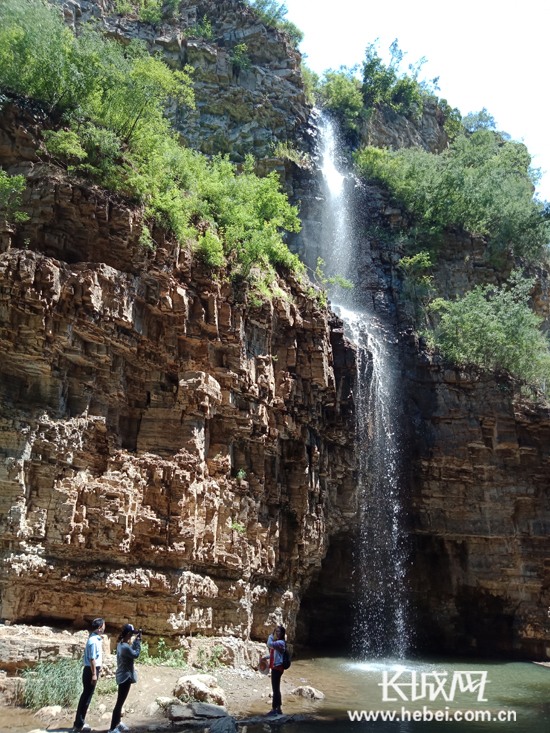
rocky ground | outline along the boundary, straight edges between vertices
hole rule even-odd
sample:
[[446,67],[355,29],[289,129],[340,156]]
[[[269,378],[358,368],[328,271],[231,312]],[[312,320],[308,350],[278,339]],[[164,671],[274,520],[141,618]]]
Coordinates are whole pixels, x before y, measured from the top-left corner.
[[[156,667],[140,665],[136,668],[138,672],[138,682],[132,689],[126,705],[123,720],[130,728],[144,732],[177,729],[199,729],[211,723],[211,719],[201,718],[201,707],[196,708],[199,715],[188,720],[170,721],[164,708],[157,703],[159,699],[172,697],[177,682],[182,676],[198,672],[160,666]],[[227,700],[226,711],[238,721],[264,715],[270,708],[271,685],[269,677],[243,666],[241,669],[222,667],[209,671],[223,690]],[[74,719],[74,711],[45,709],[34,715],[23,708],[3,707],[0,712],[3,721],[2,733],[22,733],[44,731],[63,731],[70,728]],[[290,716],[315,715],[319,709],[319,702],[290,693],[295,688],[315,683],[304,677],[306,667],[297,662],[285,674],[282,681],[283,711]],[[111,714],[116,698],[116,694],[98,694],[86,719],[94,731],[103,732],[109,730]]]

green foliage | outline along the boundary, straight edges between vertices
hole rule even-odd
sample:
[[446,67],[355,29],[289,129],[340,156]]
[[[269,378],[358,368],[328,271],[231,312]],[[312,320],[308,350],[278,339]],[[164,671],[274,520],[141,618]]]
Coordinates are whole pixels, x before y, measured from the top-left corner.
[[531,159],[526,147],[521,143],[503,141],[501,137],[486,130],[480,130],[469,136],[461,135],[451,144],[450,149],[439,155],[434,155],[419,149],[404,149],[395,152],[368,147],[356,155],[356,162],[363,175],[380,180],[388,187],[397,202],[404,206],[414,217],[417,223],[427,233],[440,233],[445,226],[457,226],[475,234],[488,236],[493,254],[511,247],[515,254],[538,258],[543,255],[550,238],[548,215],[543,205],[533,198],[534,185],[537,180],[537,172],[530,167]]
[[152,656],[149,651],[149,645],[147,641],[142,641],[141,648],[141,652],[139,657],[136,661],[137,664],[141,664],[149,666],[166,666],[168,667],[186,669],[187,665],[186,652],[182,649],[172,649],[166,644],[165,639],[161,637],[158,642],[156,655]]
[[400,66],[405,54],[400,50],[396,39],[390,47],[391,62],[386,66],[378,53],[376,41],[369,44],[366,49],[363,67],[363,81],[362,90],[365,107],[369,109],[384,106],[399,114],[407,116],[417,116],[422,113],[423,108],[422,97],[422,88],[417,79],[421,68],[425,60],[423,59],[415,66],[409,66],[412,76],[400,71]]
[[517,270],[511,274],[509,285],[498,288],[494,286],[479,286],[452,301],[434,300],[430,310],[441,314],[441,321],[435,333],[435,341],[447,359],[460,365],[475,364],[487,370],[503,369],[528,382],[544,385],[550,374],[550,357],[547,338],[538,328],[543,319],[533,313],[529,306],[530,292],[536,280],[523,278]]
[[268,27],[277,28],[287,33],[294,48],[298,47],[304,37],[303,32],[293,23],[286,18],[288,11],[287,7],[285,3],[280,3],[276,0],[246,0],[262,23]]
[[219,238],[210,230],[205,231],[202,237],[199,237],[196,249],[197,254],[204,263],[206,265],[211,268],[222,267],[226,264],[224,253],[223,245]]
[[100,675],[97,684],[97,695],[112,695],[118,693],[118,686],[115,677],[108,679]]
[[[224,651],[224,647],[218,644],[213,647],[210,658],[208,661],[209,668],[213,669],[222,666],[221,656],[222,658]],[[244,529],[238,531],[245,531]]]
[[241,533],[246,533],[246,529],[244,525],[239,522],[235,521],[234,520],[231,524],[231,529],[237,531]]
[[206,40],[214,40],[214,35],[211,23],[205,14],[202,21],[198,23],[188,31],[190,35],[202,38]]
[[246,478],[246,472],[244,468],[241,468],[237,473],[237,478],[241,480],[247,479]]
[[249,70],[251,67],[251,61],[247,54],[248,49],[247,44],[243,43],[235,46],[230,53],[229,58],[234,70],[238,73],[243,70]]
[[320,78],[318,74],[314,72],[302,61],[301,65],[301,69],[305,95],[307,104],[313,106],[316,101],[316,94],[319,90]]
[[345,132],[355,133],[359,130],[361,122],[366,116],[363,101],[362,86],[360,80],[355,76],[357,69],[343,66],[337,71],[330,69],[325,71],[318,89],[319,102],[324,108],[329,110],[337,117]]
[[317,261],[317,266],[315,270],[310,270],[316,285],[323,290],[331,289],[326,286],[337,286],[347,290],[353,289],[353,284],[348,280],[339,275],[331,277],[326,277],[323,269],[326,264],[324,260],[319,257]]
[[92,26],[86,26],[77,38],[69,31],[57,10],[37,0],[1,0],[0,9],[0,86],[40,100],[52,107],[91,119],[95,123],[110,129],[127,142],[143,133],[145,127],[162,125],[165,106],[170,98],[184,105],[193,106],[193,93],[188,69],[181,71],[171,71],[160,56],[151,56],[143,42],[133,41],[125,47],[109,39]]
[[273,152],[275,156],[289,160],[293,162],[297,165],[303,168],[310,166],[310,157],[308,153],[305,153],[297,148],[292,143],[279,141],[274,148]]
[[[144,44],[134,41],[125,47],[108,39],[95,29],[85,27],[76,39],[67,29],[59,13],[36,0],[0,0],[0,60],[0,84],[20,93],[34,96],[64,112],[69,129],[47,137],[46,144],[59,155],[79,157],[75,171],[141,203],[145,220],[152,220],[171,231],[183,245],[199,235],[194,225],[202,221],[210,233],[200,237],[196,254],[211,266],[220,266],[224,256],[233,274],[245,278],[256,276],[254,269],[261,273],[267,285],[273,281],[275,268],[303,271],[301,263],[286,247],[280,230],[299,231],[297,211],[281,191],[276,172],[262,179],[254,175],[254,160],[249,156],[241,175],[228,159],[218,156],[209,161],[201,154],[181,147],[165,115],[166,103],[177,101],[182,109],[194,105],[189,69],[173,72],[160,57],[148,55]],[[141,238],[144,246],[152,245],[145,227]],[[44,74],[40,64],[44,58]]]
[[444,128],[449,136],[450,140],[454,140],[464,129],[461,121],[462,117],[458,108],[451,108],[446,99],[437,99],[437,105],[445,117]]
[[75,659],[60,659],[56,661],[41,661],[33,668],[27,668],[22,671],[22,676],[25,680],[24,693],[24,700],[25,706],[35,710],[46,706],[59,705],[65,708],[70,708],[76,705],[82,689],[82,661]]
[[58,158],[68,161],[82,161],[87,158],[87,154],[82,145],[79,135],[72,130],[61,130],[57,131],[47,130],[43,134],[47,151],[52,155]]
[[431,284],[434,277],[426,271],[431,268],[432,264],[430,253],[426,251],[421,251],[412,256],[407,256],[400,259],[399,266],[404,274],[403,291],[403,298],[414,304],[416,308],[416,318],[418,319],[420,312],[426,317],[426,307],[432,296]]
[[480,130],[487,130],[496,131],[496,122],[493,116],[488,112],[486,108],[482,108],[482,110],[478,112],[471,112],[462,119],[462,123],[465,129],[472,133]]
[[[114,5],[115,13],[119,15],[137,15],[141,21],[155,23],[159,23],[162,19],[162,8],[163,4],[162,0],[115,0]],[[178,0],[169,0],[169,5],[172,12],[176,11],[179,4]]]
[[26,189],[26,182],[23,175],[10,176],[0,167],[0,219],[10,222],[21,223],[27,221],[30,217],[25,213],[15,211],[15,208],[22,204],[21,194]]

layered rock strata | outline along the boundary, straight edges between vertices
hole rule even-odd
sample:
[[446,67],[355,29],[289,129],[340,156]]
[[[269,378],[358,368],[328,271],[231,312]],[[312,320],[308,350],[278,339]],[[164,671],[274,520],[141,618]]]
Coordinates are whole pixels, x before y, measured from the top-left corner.
[[192,633],[264,638],[268,626],[280,621],[293,628],[302,593],[327,550],[330,536],[354,521],[355,510],[352,393],[355,358],[344,337],[341,323],[306,296],[299,281],[280,282],[287,296],[248,308],[227,281],[215,280],[194,263],[191,252],[155,230],[156,252],[145,251],[139,244],[142,212],[103,192],[46,170],[36,154],[40,130],[33,116],[12,106],[3,110],[0,132],[0,163],[10,173],[26,173],[28,182],[23,204],[31,220],[16,231],[5,227],[1,253],[0,364],[1,393],[0,448],[1,617],[10,621],[51,620],[77,625],[101,615],[113,626],[129,620],[151,633],[166,636]]

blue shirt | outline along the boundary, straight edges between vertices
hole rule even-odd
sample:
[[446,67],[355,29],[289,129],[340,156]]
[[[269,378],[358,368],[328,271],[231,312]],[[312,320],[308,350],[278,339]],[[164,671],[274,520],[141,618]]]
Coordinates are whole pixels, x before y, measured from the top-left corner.
[[84,653],[84,666],[91,666],[90,661],[94,658],[97,669],[102,666],[102,640],[100,636],[93,633],[90,636],[87,642]]

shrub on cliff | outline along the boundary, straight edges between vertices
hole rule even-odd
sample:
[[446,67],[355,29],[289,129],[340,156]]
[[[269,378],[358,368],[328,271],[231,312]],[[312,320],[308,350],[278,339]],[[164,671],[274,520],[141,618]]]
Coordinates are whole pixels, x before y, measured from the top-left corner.
[[144,45],[134,41],[125,47],[107,38],[93,27],[86,27],[77,38],[65,27],[60,11],[35,0],[0,0],[0,85],[41,100],[62,113],[65,129],[49,132],[45,139],[46,148],[53,158],[70,172],[90,176],[110,189],[134,198],[143,206],[145,219],[152,219],[173,232],[183,245],[208,229],[211,233],[200,238],[197,249],[204,262],[210,266],[229,264],[235,274],[248,277],[256,267],[267,281],[272,281],[274,265],[295,270],[301,268],[298,258],[290,253],[283,240],[280,230],[298,231],[297,211],[280,191],[276,173],[261,179],[253,174],[253,162],[250,158],[239,176],[234,164],[219,156],[209,161],[205,156],[181,146],[165,115],[167,102],[178,101],[181,112],[194,104],[189,69],[173,72],[160,56],[149,56]]
[[529,306],[530,293],[534,284],[535,279],[524,279],[518,271],[512,273],[509,283],[499,288],[494,286],[478,286],[460,298],[448,301],[437,299],[430,305],[430,310],[441,314],[441,319],[433,338],[447,359],[460,365],[475,364],[488,370],[505,369],[521,379],[545,387],[546,380],[550,377],[550,356],[548,339],[539,329],[542,319],[533,312]]
[[296,49],[304,37],[303,32],[292,22],[287,19],[288,9],[284,2],[280,3],[276,0],[244,0],[250,5],[261,22],[268,27],[277,28],[287,33],[292,44]]
[[444,153],[435,155],[416,148],[393,151],[367,147],[355,156],[360,171],[366,177],[379,180],[387,186],[396,201],[409,211],[420,228],[431,234],[440,233],[445,226],[460,227],[474,234],[489,237],[491,250],[497,252],[512,248],[515,254],[537,259],[544,255],[550,240],[549,218],[547,208],[533,197],[534,185],[538,179],[538,172],[531,167],[531,158],[524,144],[504,140],[498,134],[482,129],[470,135],[460,135]]
[[[363,121],[369,118],[375,109],[386,110],[405,117],[417,117],[422,114],[425,101],[429,99],[437,104],[445,119],[445,127],[452,138],[461,130],[459,110],[450,108],[446,100],[437,98],[436,93],[438,79],[420,80],[421,70],[427,59],[423,58],[414,64],[409,64],[405,72],[402,67],[405,54],[399,47],[396,39],[390,46],[390,61],[386,65],[378,53],[378,40],[367,46],[362,67],[358,65],[350,68],[343,66],[337,71],[331,69],[324,72],[321,82],[316,85],[315,93],[320,105],[331,111],[339,120],[348,139],[355,144],[358,140],[358,131]],[[361,69],[362,79],[357,75]]]

